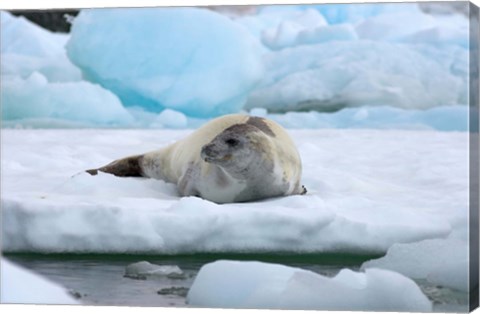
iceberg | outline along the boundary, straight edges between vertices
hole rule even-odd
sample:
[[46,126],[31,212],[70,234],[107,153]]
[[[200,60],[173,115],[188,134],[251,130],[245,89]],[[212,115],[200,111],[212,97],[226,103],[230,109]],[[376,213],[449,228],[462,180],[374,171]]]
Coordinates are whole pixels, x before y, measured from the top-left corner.
[[3,126],[10,127],[63,127],[124,126],[131,124],[133,119],[116,95],[98,85],[81,80],[81,71],[68,60],[64,46],[68,39],[68,35],[55,33],[45,30],[22,17],[14,17],[10,13],[1,11],[1,75],[2,85],[1,90],[2,114]]
[[57,34],[44,29],[29,21],[22,17],[14,17],[9,13],[4,11],[0,11],[0,19],[1,23],[0,32],[1,33],[0,58],[1,66],[0,71],[2,78],[18,76],[25,79],[35,72],[39,72],[53,82],[77,81],[81,80],[81,72],[68,60],[64,46],[69,36],[65,34]]
[[[468,20],[463,15],[431,15],[422,12],[416,4],[337,4],[339,5],[273,6],[260,7],[257,14],[230,18],[209,10],[189,8],[94,10],[86,10],[77,18],[71,35],[60,35],[47,31],[24,19],[1,11],[1,56],[2,101],[8,101],[1,119],[4,127],[35,128],[120,127],[163,128],[179,129],[197,127],[213,116],[259,108],[268,112],[268,116],[296,128],[362,128],[433,129],[445,131],[465,131],[467,127],[469,52]],[[34,83],[46,80],[37,101],[33,95],[38,89]],[[87,91],[87,104],[83,104],[83,88]],[[29,100],[19,93],[24,87]]]
[[444,46],[455,45],[468,50],[469,44],[469,20],[462,15],[456,14],[436,16],[424,13],[419,10],[410,12],[393,12],[369,18],[355,26],[360,39],[364,39],[380,41],[400,42],[423,45],[437,45],[440,49]]
[[266,29],[262,33],[262,42],[268,47],[272,49],[280,49],[289,46],[294,45],[297,39],[300,34],[313,28],[321,27],[328,25],[321,14],[320,14],[315,10],[311,9],[309,10],[301,11],[284,18],[278,26]]
[[284,114],[268,114],[264,108],[254,108],[249,111],[251,115],[261,115],[273,120],[288,128],[299,129],[316,129],[320,128],[327,129],[331,128],[344,129],[389,129],[422,130],[459,131],[468,132],[469,110],[471,109],[467,106],[457,105],[455,106],[445,106],[422,110],[404,109],[386,106],[372,107],[346,108],[334,113],[310,112],[288,112]]
[[28,120],[30,124],[37,125],[44,123],[51,126],[57,123],[61,125],[73,121],[75,126],[80,127],[102,125],[119,126],[131,124],[133,120],[131,116],[121,103],[117,96],[97,85],[85,81],[73,82],[63,82],[49,83],[46,77],[37,72],[35,72],[26,79],[17,77],[9,78],[3,78],[1,98],[2,106],[2,119],[14,125],[19,121]]
[[[364,107],[387,106],[408,109],[424,109],[443,106],[468,104],[468,46],[469,40],[468,19],[461,15],[436,16],[422,12],[416,4],[328,4],[322,5],[264,7],[257,16],[241,19],[239,23],[258,26],[263,25],[264,29],[257,29],[261,34],[263,44],[272,50],[264,56],[266,73],[259,85],[250,94],[244,109],[263,107],[272,112],[280,112],[313,110],[321,112],[330,112],[349,107]],[[321,13],[317,19],[319,23],[299,23],[295,16],[315,16],[314,9]],[[265,17],[283,15],[280,21],[253,24],[250,20],[270,21]]]
[[194,306],[206,307],[280,309],[303,310],[384,311],[431,311],[432,307],[431,303],[412,280],[400,274],[391,271],[376,269],[368,269],[364,272],[355,272],[349,269],[342,269],[333,279],[303,269],[280,265],[257,262],[217,261],[205,265],[201,268],[187,296],[187,303]]
[[15,17],[9,13],[4,11],[0,11],[1,33],[2,34],[0,51],[2,54],[7,53],[13,53],[37,57],[48,57],[54,55],[58,55],[64,53],[63,44],[65,43],[66,37],[63,35],[56,34],[37,26],[23,17]]
[[263,74],[263,65],[260,57],[262,49],[260,43],[245,29],[228,18],[207,9],[189,8],[140,8],[136,9],[104,9],[84,10],[75,18],[67,48],[68,56],[82,71],[87,80],[95,82],[112,91],[119,96],[125,106],[137,106],[153,112],[159,112],[168,108],[192,116],[209,117],[238,111],[242,108],[249,92],[257,83]]
[[[419,8],[417,4],[413,3],[356,3],[354,4],[327,4],[313,5],[314,8],[318,10],[325,18],[329,24],[336,24],[349,23],[356,24],[368,18],[390,13],[395,12],[418,12]],[[304,5],[303,8],[308,8],[312,7],[311,5]]]
[[267,67],[266,74],[258,87],[250,93],[245,109],[262,107],[271,112],[303,111],[312,110],[323,112],[332,112],[346,107],[375,106],[390,106],[407,109],[423,109],[450,105],[465,104],[468,97],[467,89],[468,73],[463,71],[468,67],[468,51],[461,48],[449,48],[442,53],[432,48],[415,48],[405,44],[361,40],[357,41],[335,41],[313,45],[301,45],[271,53],[265,56]]

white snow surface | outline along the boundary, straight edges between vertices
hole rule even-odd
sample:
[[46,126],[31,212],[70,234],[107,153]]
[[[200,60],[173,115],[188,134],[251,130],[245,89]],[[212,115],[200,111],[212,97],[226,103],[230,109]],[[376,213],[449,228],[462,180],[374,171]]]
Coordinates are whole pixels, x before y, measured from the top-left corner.
[[1,265],[1,284],[0,303],[5,304],[65,304],[70,305],[79,304],[63,287],[33,272],[15,264],[2,257],[0,261]]
[[423,312],[432,311],[431,303],[412,280],[400,274],[390,271],[378,269],[367,269],[365,273],[355,272],[349,269],[343,269],[335,277],[330,278],[302,269],[275,264],[256,262],[218,261],[205,265],[201,268],[187,296],[187,301],[189,305],[204,307],[237,308],[254,308],[310,310],[377,311],[408,311]]
[[[335,130],[289,130],[300,152],[304,169],[302,182],[308,190],[307,195],[283,197],[256,202],[218,205],[195,197],[179,197],[175,186],[158,180],[142,178],[121,178],[102,173],[92,177],[83,170],[101,166],[121,157],[154,150],[183,137],[192,131],[154,130],[17,130],[3,129],[2,133],[1,184],[1,202],[3,218],[3,249],[7,252],[49,252],[148,253],[163,254],[206,252],[386,252],[393,244],[454,237],[466,243],[468,208],[468,133],[423,131]],[[453,243],[444,242],[447,247]]]

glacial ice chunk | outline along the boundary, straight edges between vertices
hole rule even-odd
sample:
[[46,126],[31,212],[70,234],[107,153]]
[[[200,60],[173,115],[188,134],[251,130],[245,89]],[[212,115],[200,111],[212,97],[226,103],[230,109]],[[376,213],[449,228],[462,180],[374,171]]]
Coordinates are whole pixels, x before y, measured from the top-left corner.
[[146,261],[143,261],[131,264],[126,267],[124,277],[135,279],[145,279],[148,277],[163,277],[176,278],[184,275],[183,271],[177,266],[175,265],[160,265],[152,264]]
[[330,278],[298,268],[281,265],[258,262],[218,261],[202,266],[188,294],[187,303],[194,306],[232,308],[255,308],[311,310],[402,311],[431,311],[431,303],[412,280],[398,273],[390,271],[377,269],[368,269],[363,274],[347,269],[342,269],[335,277]]
[[1,42],[0,49],[1,66],[0,69],[2,78],[14,76],[19,76],[25,79],[34,72],[38,72],[47,77],[49,81],[57,82],[64,81],[77,81],[81,80],[81,72],[68,60],[64,46],[65,42],[69,39],[67,34],[56,34],[44,29],[22,17],[15,17],[9,13],[4,11],[0,11],[0,18],[1,22],[0,33],[0,38]]
[[168,128],[179,129],[187,127],[188,121],[187,117],[183,113],[173,110],[169,109],[165,109],[155,117],[154,121],[150,125],[150,127],[157,128],[164,128],[164,127]]
[[263,31],[262,36],[262,42],[271,49],[280,49],[295,44],[296,40],[300,33],[311,29],[328,25],[323,16],[313,9],[296,12],[290,16],[286,17],[275,27],[269,28]]
[[262,49],[258,41],[244,28],[228,18],[210,10],[194,8],[137,8],[135,9],[103,9],[83,10],[75,20],[67,47],[68,56],[83,72],[89,80],[98,83],[116,93],[126,106],[139,106],[153,112],[159,112],[167,108],[182,112],[191,116],[212,116],[239,111],[245,102],[248,93],[256,84],[263,73],[263,64],[260,58]]
[[[358,3],[353,4],[324,4],[314,5],[315,8],[325,17],[329,24],[335,24],[348,23],[355,24],[361,22],[367,18],[385,14],[392,12],[415,12],[419,11],[417,4],[413,3]],[[311,7],[311,5],[306,5],[302,7]]]
[[46,57],[63,53],[63,45],[66,38],[65,35],[55,34],[36,25],[23,17],[15,17],[9,13],[4,11],[0,11],[1,33],[1,42],[0,51],[2,54],[9,53],[13,53],[38,57]]
[[126,125],[132,122],[132,118],[115,95],[99,86],[85,81],[73,82],[63,82],[49,83],[46,77],[39,73],[35,72],[26,79],[15,77],[3,79],[1,96],[2,106],[2,120],[9,121],[32,119],[40,120],[45,119],[52,119],[72,121],[86,125]]
[[468,270],[469,261],[468,256],[468,243],[459,239],[430,239],[428,240],[406,244],[397,243],[392,246],[384,257],[374,260],[367,261],[362,265],[362,269],[367,269],[372,267],[393,270],[414,279],[425,279],[431,283],[452,288],[463,291],[468,291],[469,287]]
[[438,50],[432,47],[427,48],[386,42],[362,41],[333,41],[327,43],[294,47],[270,53],[266,56],[267,72],[259,86],[249,96],[245,109],[264,107],[270,112],[304,111],[311,110],[323,112],[331,112],[347,107],[374,106],[390,106],[408,109],[425,109],[440,106],[466,104],[468,92],[466,89],[468,76],[464,70],[469,58],[463,48],[456,48]]

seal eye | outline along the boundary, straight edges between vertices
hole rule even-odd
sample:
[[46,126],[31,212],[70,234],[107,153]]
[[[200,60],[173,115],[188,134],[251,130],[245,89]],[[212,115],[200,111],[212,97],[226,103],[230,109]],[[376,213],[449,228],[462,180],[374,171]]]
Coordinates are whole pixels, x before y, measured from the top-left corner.
[[239,141],[235,139],[231,138],[226,140],[225,141],[225,142],[228,146],[233,147],[237,146],[239,143]]

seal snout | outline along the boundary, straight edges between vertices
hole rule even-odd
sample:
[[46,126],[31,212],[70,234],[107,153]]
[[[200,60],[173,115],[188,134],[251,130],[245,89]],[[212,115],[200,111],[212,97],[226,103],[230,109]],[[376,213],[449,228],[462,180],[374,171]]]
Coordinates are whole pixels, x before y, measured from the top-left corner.
[[222,163],[230,161],[233,157],[231,153],[230,153],[220,146],[220,147],[214,143],[209,143],[211,144],[204,145],[201,150],[201,157],[205,162],[214,163]]
[[201,158],[207,162],[209,162],[216,159],[220,156],[220,153],[216,148],[215,144],[210,143],[212,144],[203,145],[201,152]]

